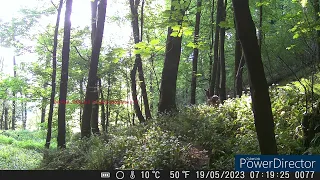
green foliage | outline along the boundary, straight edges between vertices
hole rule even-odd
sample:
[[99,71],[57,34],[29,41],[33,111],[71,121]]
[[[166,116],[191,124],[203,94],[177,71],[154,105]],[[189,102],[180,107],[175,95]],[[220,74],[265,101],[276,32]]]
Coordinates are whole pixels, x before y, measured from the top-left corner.
[[9,130],[5,131],[0,131],[0,169],[5,170],[28,170],[36,168],[40,164],[42,157],[42,151],[44,147],[44,143],[43,134],[45,132],[39,131],[32,132],[28,131],[14,131]]

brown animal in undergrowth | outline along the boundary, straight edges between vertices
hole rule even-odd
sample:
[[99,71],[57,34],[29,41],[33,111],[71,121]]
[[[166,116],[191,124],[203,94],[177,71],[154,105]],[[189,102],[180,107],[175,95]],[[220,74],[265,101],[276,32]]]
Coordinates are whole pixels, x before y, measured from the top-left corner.
[[206,93],[207,101],[207,105],[213,106],[217,107],[215,106],[219,106],[220,102],[219,96],[216,95],[210,96],[209,89],[204,89]]

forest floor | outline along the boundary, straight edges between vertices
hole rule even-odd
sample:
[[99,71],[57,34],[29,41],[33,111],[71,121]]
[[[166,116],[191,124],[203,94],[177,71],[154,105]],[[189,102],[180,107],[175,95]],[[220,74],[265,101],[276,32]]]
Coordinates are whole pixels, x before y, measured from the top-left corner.
[[22,130],[14,131],[9,130],[7,131],[0,131],[0,170],[27,170],[34,169],[38,167],[43,157],[42,150],[44,146],[44,141],[43,137],[39,136],[39,132],[20,131]]
[[[51,150],[44,150],[46,131],[42,130],[35,131],[17,130],[0,131],[0,170],[29,170],[33,169],[48,170],[92,170],[115,169],[211,169],[234,170],[234,154],[259,154],[259,149],[251,106],[251,98],[247,93],[240,98],[233,98],[226,101],[218,107],[212,107],[202,104],[195,106],[188,106],[183,108],[174,116],[164,116],[158,117],[147,123],[128,127],[109,125],[108,130],[108,135],[93,136],[88,139],[80,139],[80,133],[67,135],[67,150],[57,150],[56,140],[52,138]],[[297,82],[293,82],[284,86],[270,86],[270,95],[275,125],[275,131],[279,154],[315,154],[320,154],[320,133],[316,134],[309,148],[303,146],[303,135],[301,123],[305,109],[305,98],[302,86]],[[315,84],[315,99],[320,99],[320,83]],[[53,132],[52,137],[57,137]]]

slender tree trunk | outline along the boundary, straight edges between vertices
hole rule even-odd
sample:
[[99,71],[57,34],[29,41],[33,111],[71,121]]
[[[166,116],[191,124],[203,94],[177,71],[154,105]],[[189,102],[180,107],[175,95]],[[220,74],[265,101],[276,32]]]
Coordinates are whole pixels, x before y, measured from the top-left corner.
[[[225,99],[226,101],[226,77],[225,60],[225,52],[224,48],[225,40],[225,28],[223,27],[221,28],[220,29],[220,49],[219,47],[220,53],[220,64],[221,78],[219,90],[220,94],[219,92],[220,98],[220,102],[224,102]],[[221,21],[225,21],[226,19],[226,6],[227,0],[224,1],[226,2],[222,2],[222,6]]]
[[24,114],[23,127],[24,131],[25,130],[27,126],[26,127],[27,123],[26,125],[27,121],[27,102],[25,102],[24,109]]
[[139,102],[137,97],[136,82],[136,78],[137,64],[135,63],[133,68],[130,73],[131,81],[131,87],[133,102],[133,104],[135,112],[137,115],[140,122],[141,123],[145,122],[144,116],[143,116],[139,106]]
[[83,84],[84,82],[83,77],[80,81],[80,92],[79,90],[80,96],[80,102],[81,100],[80,105],[80,110],[79,115],[80,123],[79,121],[80,126],[80,130],[81,128],[82,116],[83,102],[84,104],[83,99],[84,101],[83,97],[84,99]]
[[[15,130],[16,113],[16,100],[15,102],[16,94],[14,89],[12,92],[12,95],[14,99],[12,102],[12,117],[11,121],[12,125],[12,130]],[[15,78],[17,73],[16,72],[16,68],[15,70],[16,63],[15,56],[13,56],[13,64],[14,78]],[[15,34],[13,37],[14,41],[15,39]]]
[[[259,39],[258,43],[260,51],[261,53],[262,41],[262,27],[263,13],[263,9],[262,5],[260,5],[259,10],[259,27],[258,34],[259,38],[257,39]],[[261,4],[262,0],[260,0],[260,2]]]
[[5,104],[4,109],[4,129],[7,130],[8,130],[8,108],[6,102],[4,102],[4,106]]
[[[313,4],[315,16],[315,21],[318,21],[319,19],[320,8],[319,5],[319,0],[313,0]],[[317,51],[317,60],[320,61],[320,30],[316,30],[316,35]]]
[[57,62],[56,58],[58,41],[58,32],[59,28],[61,11],[63,3],[63,0],[60,0],[58,9],[57,10],[57,16],[55,29],[54,34],[53,46],[52,57],[52,67],[51,84],[52,88],[51,86],[50,104],[48,116],[48,127],[46,141],[45,147],[48,148],[50,147],[50,144],[52,132],[52,120],[53,116],[54,102],[56,90],[56,67]]
[[219,82],[216,81],[220,79],[220,77],[216,77],[220,75],[219,69],[219,54],[218,56],[219,50],[219,39],[220,25],[219,27],[220,20],[221,22],[223,0],[218,0],[217,2],[217,6],[216,25],[215,33],[214,46],[214,56],[212,68],[211,73],[211,77],[209,93],[210,96],[214,96],[213,95],[218,93],[220,91],[215,90]]
[[105,101],[103,93],[102,86],[101,78],[99,78],[99,90],[102,104],[101,105],[101,123],[103,132],[105,132],[106,128],[106,123],[105,108]]
[[[21,107],[21,120],[23,124],[24,121],[24,103],[22,100]],[[21,97],[23,97],[22,94]]]
[[[193,55],[192,72],[191,90],[191,104],[196,104],[196,89],[197,73],[198,57],[199,53],[199,49],[196,47],[195,49],[194,47]],[[197,7],[196,20],[194,36],[194,44],[198,46],[200,28],[201,9],[201,0],[197,0]]]
[[110,108],[109,102],[110,104],[110,96],[111,80],[111,76],[112,75],[108,74],[108,78],[107,82],[108,86],[107,91],[107,97],[106,112],[106,121],[105,130],[106,134],[108,133],[108,129],[110,116],[110,110],[109,106]]
[[4,100],[3,100],[1,113],[0,120],[0,128],[2,131],[3,127],[3,123],[4,117],[3,119],[5,107]]
[[81,132],[81,136],[84,137],[89,137],[91,134],[91,130],[90,119],[92,111],[92,103],[95,99],[95,91],[94,91],[97,80],[97,74],[100,52],[103,36],[104,27],[106,12],[107,0],[101,0],[98,6],[98,13],[97,28],[94,42],[91,55],[90,69],[89,71],[88,82],[86,90],[85,102],[84,107],[82,121]]
[[65,119],[66,113],[67,94],[68,76],[69,59],[70,45],[70,37],[71,23],[70,19],[72,10],[72,0],[67,0],[66,3],[65,19],[64,26],[64,36],[63,40],[62,59],[61,79],[60,84],[60,92],[58,112],[58,139],[57,137],[58,143],[58,148],[66,148],[66,117]]
[[[168,31],[166,45],[165,57],[163,69],[162,74],[162,78],[160,90],[159,108],[158,109],[159,113],[172,112],[177,110],[176,105],[176,87],[178,70],[181,52],[181,48],[182,36],[183,35],[174,37],[170,35],[173,31],[171,27],[168,27]],[[178,25],[182,25],[183,17],[185,13],[185,9],[181,9],[183,10],[180,10],[181,19],[178,20]],[[175,9],[174,3],[178,1],[172,0],[171,1],[171,11],[174,11]],[[180,31],[177,33],[181,33]]]
[[210,75],[209,82],[211,85],[212,79],[212,70],[214,70],[213,67],[213,59],[214,61],[213,53],[213,48],[215,40],[214,39],[214,0],[212,0],[212,4],[210,16],[211,25],[210,26],[210,37],[211,41],[210,46],[210,55],[209,53],[210,62],[209,66],[210,70]]
[[46,109],[46,105],[44,101],[45,101],[43,97],[42,103],[41,112],[41,118],[40,122],[43,123],[45,122],[45,115]]
[[[137,65],[139,79],[140,83],[141,93],[142,95],[145,108],[145,111],[146,119],[151,119],[151,114],[149,106],[148,98],[146,88],[145,80],[143,71],[141,55],[140,54],[136,54],[135,64]],[[141,36],[142,34],[142,25],[141,28],[141,35],[140,35],[139,31],[138,14],[138,8],[140,0],[130,0],[130,6],[132,18],[132,26],[134,38],[135,45],[136,44],[142,41],[142,37],[138,37]],[[143,14],[141,14],[141,23],[143,23]],[[142,118],[140,121],[143,122]]]
[[236,97],[238,95],[240,98],[242,95],[242,89],[243,91],[242,84],[242,72],[244,64],[244,58],[242,54],[242,49],[238,34],[236,31],[235,36],[235,58],[234,81],[234,97]]
[[277,147],[275,138],[274,127],[274,123],[273,119],[270,99],[269,95],[267,82],[265,76],[263,65],[261,58],[261,53],[259,48],[257,39],[256,34],[255,26],[250,13],[249,4],[248,0],[233,0],[234,13],[236,24],[236,28],[238,32],[240,41],[242,46],[246,61],[246,65],[247,65],[251,88],[251,94],[255,124],[258,139],[260,148],[261,154],[265,155],[270,154],[277,154]]

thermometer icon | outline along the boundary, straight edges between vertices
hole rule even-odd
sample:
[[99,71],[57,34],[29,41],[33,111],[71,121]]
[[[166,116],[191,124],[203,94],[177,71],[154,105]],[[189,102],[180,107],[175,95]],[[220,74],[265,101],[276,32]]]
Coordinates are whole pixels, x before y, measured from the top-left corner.
[[135,179],[135,176],[134,171],[131,171],[130,177],[131,179]]

